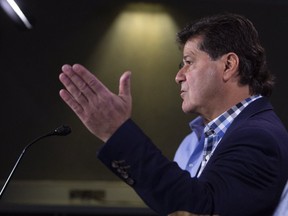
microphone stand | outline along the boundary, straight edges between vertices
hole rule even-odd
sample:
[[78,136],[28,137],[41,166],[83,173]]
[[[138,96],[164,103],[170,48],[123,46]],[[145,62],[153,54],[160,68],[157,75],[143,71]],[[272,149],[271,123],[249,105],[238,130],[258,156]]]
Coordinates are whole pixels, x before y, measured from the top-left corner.
[[70,127],[66,126],[63,125],[55,129],[54,131],[44,135],[40,136],[39,137],[35,139],[27,145],[26,145],[22,151],[9,175],[2,188],[0,192],[0,199],[1,199],[4,192],[8,184],[16,169],[19,163],[27,149],[33,144],[42,139],[46,137],[57,135],[55,136],[63,136],[68,135],[71,131]]

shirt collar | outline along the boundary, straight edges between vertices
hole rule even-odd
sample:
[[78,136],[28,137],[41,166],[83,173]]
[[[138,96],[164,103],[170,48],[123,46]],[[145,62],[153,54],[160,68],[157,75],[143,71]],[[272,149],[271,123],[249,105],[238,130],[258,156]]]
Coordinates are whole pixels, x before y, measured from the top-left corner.
[[200,116],[197,117],[189,123],[189,125],[192,131],[195,132],[196,136],[197,134],[198,139],[200,139],[203,132],[205,126],[204,121],[204,119]]
[[228,110],[213,120],[211,121],[205,126],[204,131],[205,135],[208,136],[212,134],[215,134],[220,137],[218,138],[220,139],[223,137],[226,131],[233,121],[240,113],[243,109],[249,105],[249,104],[257,99],[263,97],[260,95],[254,95],[250,97],[249,97],[232,107]]

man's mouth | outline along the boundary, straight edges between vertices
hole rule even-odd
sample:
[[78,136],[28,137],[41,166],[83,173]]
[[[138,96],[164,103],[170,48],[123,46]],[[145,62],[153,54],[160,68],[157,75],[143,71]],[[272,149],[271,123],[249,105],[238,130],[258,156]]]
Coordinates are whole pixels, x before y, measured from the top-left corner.
[[183,90],[180,91],[180,95],[183,99],[183,97],[186,92]]

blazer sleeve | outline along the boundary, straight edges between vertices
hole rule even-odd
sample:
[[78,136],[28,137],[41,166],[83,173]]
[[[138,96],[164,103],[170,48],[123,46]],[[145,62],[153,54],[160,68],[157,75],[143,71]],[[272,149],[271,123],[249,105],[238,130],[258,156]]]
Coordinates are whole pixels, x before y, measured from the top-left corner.
[[[229,215],[240,216],[247,215],[271,215],[277,203],[281,193],[282,181],[278,182],[279,176],[281,171],[278,167],[282,166],[282,159],[277,159],[279,156],[279,150],[268,143],[274,143],[275,139],[265,132],[259,130],[256,135],[262,139],[256,139],[252,142],[247,142],[247,133],[251,133],[251,128],[244,129],[239,135],[227,140],[228,145],[222,143],[216,150],[199,178],[191,178],[189,173],[180,169],[177,163],[168,160],[161,152],[131,119],[124,123],[100,150],[97,157],[113,172],[134,189],[148,206],[160,215],[167,215],[177,211],[186,211],[195,214],[209,215],[218,214],[222,216]],[[263,149],[263,142],[267,144]]]

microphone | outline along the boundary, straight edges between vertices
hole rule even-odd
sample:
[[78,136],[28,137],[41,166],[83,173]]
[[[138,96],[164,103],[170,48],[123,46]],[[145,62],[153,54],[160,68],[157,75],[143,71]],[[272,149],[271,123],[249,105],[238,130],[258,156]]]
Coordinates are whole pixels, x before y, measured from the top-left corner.
[[31,142],[27,145],[26,145],[22,151],[9,175],[2,188],[0,192],[0,200],[2,197],[3,193],[5,190],[13,174],[24,154],[29,147],[31,147],[31,145],[44,138],[50,136],[65,136],[71,133],[71,129],[70,127],[66,125],[63,125],[57,128],[53,131],[38,137]]
[[71,128],[69,126],[63,125],[57,128],[52,132],[50,132],[48,136],[56,135],[59,136],[65,136],[71,133]]

